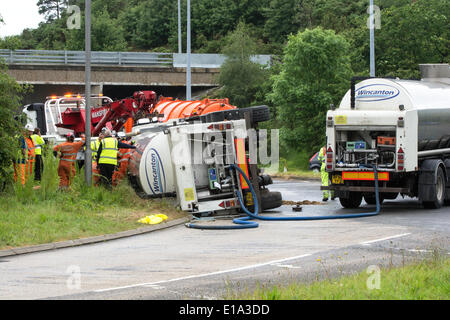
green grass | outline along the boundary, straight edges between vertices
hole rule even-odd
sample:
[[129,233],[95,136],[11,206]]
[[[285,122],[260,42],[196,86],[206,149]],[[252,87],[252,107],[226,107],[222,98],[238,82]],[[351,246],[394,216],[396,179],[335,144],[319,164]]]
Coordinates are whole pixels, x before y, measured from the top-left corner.
[[186,214],[179,212],[166,200],[144,200],[138,197],[130,186],[125,181],[110,192],[102,187],[87,187],[84,182],[84,171],[80,172],[74,179],[70,192],[58,191],[59,178],[57,174],[57,160],[48,156],[45,159],[45,168],[40,190],[33,190],[34,183],[31,178],[24,187],[17,183],[4,193],[0,195],[0,249],[40,244],[112,233],[146,226],[137,222],[138,219],[150,214],[165,213],[170,220],[180,218]]
[[313,180],[320,179],[320,172],[317,173],[309,170],[309,160],[311,156],[306,153],[302,152],[297,152],[291,151],[281,153],[279,161],[279,166],[278,171],[270,171],[266,169],[266,173],[276,178],[289,179],[315,179]]
[[394,267],[381,269],[380,276],[380,289],[368,289],[367,282],[370,275],[365,271],[355,275],[315,282],[310,284],[294,283],[284,286],[260,287],[251,292],[230,293],[226,299],[259,300],[421,300],[427,299],[437,300],[450,300],[450,258],[438,257],[402,267]]

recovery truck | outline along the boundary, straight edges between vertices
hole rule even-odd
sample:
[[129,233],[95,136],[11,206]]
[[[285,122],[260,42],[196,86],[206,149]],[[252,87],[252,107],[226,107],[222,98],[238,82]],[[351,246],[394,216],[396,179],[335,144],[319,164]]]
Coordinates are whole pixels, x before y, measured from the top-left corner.
[[422,80],[402,80],[398,79],[353,77],[351,81],[351,88],[344,96],[338,108],[331,105],[331,110],[327,111],[326,128],[326,167],[331,183],[328,187],[321,187],[322,190],[334,190],[335,196],[339,198],[341,205],[346,208],[355,208],[360,206],[363,198],[369,204],[375,204],[375,197],[373,184],[374,176],[373,165],[377,167],[379,184],[380,199],[396,199],[399,195],[413,197],[417,197],[426,208],[439,208],[450,203],[450,72],[448,64],[420,65]]
[[[267,186],[273,182],[269,175],[264,175],[257,165],[249,161],[249,142],[248,129],[256,129],[259,122],[270,120],[270,114],[268,106],[258,106],[240,109],[229,104],[228,99],[208,99],[193,101],[185,101],[162,97],[157,101],[155,92],[151,91],[134,92],[133,97],[115,101],[100,95],[92,96],[93,106],[91,110],[92,135],[97,136],[102,128],[106,126],[118,132],[129,118],[133,119],[134,124],[133,131],[127,135],[132,136],[137,148],[132,154],[128,169],[128,177],[137,194],[143,198],[162,197],[176,197],[180,209],[196,213],[237,212],[240,206],[236,193],[238,191],[250,208],[257,200],[260,211],[280,207],[282,203],[281,193],[268,191]],[[40,128],[44,138],[54,142],[65,140],[64,135],[67,131],[73,131],[77,137],[85,132],[85,98],[80,95],[67,95],[63,97],[49,97],[44,104],[34,104],[25,106],[23,112],[28,116],[28,122]],[[243,177],[231,168],[236,163],[251,182],[252,186],[247,185]],[[253,199],[250,192],[251,186],[257,195],[257,199]]]
[[[64,135],[68,132],[73,132],[76,137],[78,137],[85,132],[85,123],[86,118],[85,109],[85,97],[82,95],[67,94],[63,96],[53,96],[47,97],[46,103],[35,103],[24,106],[23,112],[27,117],[27,123],[39,128],[44,139],[55,142],[65,141]],[[156,93],[152,91],[140,91],[134,93],[132,97],[114,101],[110,98],[102,95],[91,95],[91,101],[92,105],[91,110],[91,130],[92,136],[98,136],[102,128],[106,126],[112,130],[119,131],[127,120],[131,118],[136,119],[147,116],[157,101]]]

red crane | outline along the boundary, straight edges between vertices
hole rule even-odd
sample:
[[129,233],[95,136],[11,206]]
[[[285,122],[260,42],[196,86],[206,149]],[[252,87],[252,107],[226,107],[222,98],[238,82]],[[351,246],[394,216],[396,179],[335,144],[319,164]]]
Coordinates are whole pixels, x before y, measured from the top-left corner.
[[[132,97],[127,98],[107,103],[99,107],[91,107],[91,130],[92,136],[98,136],[102,128],[106,126],[112,130],[119,131],[128,119],[132,118],[134,120],[151,114],[153,108],[157,101],[156,94],[154,91],[139,91],[134,93]],[[61,122],[55,126],[72,130],[77,137],[85,131],[85,108],[74,108],[70,107],[61,113]]]

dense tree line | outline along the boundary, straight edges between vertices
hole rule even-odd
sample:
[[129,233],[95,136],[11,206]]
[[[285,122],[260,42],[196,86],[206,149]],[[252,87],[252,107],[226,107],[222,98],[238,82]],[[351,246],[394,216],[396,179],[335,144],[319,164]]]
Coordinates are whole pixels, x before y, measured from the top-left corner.
[[[351,75],[369,75],[369,59],[368,0],[192,0],[191,4],[192,28],[192,51],[198,53],[225,53],[229,59],[223,67],[219,80],[222,88],[215,95],[229,97],[232,103],[242,107],[257,103],[269,104],[274,115],[273,126],[281,127],[283,145],[290,149],[301,149],[312,153],[324,140],[324,115],[329,103],[337,104],[347,89]],[[376,68],[378,76],[396,76],[404,78],[416,78],[420,77],[418,63],[449,63],[450,41],[450,0],[376,0],[375,4],[380,8],[381,28],[376,30]],[[177,52],[177,0],[92,0],[92,24],[93,50],[104,51],[142,51]],[[38,0],[39,11],[46,19],[38,28],[25,30],[20,36],[7,37],[0,40],[0,48],[19,49],[37,49],[84,50],[84,26],[79,30],[69,30],[66,23],[69,16],[66,9],[70,5],[79,5],[84,20],[84,0]],[[250,56],[257,53],[274,55],[270,69],[250,62]],[[182,0],[183,34],[183,44],[186,43],[186,1]]]

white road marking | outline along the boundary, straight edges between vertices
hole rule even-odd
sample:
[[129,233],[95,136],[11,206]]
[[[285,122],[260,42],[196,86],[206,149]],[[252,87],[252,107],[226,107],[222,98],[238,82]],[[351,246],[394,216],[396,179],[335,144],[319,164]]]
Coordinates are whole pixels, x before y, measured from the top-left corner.
[[278,264],[273,264],[273,266],[281,267],[282,268],[295,269],[299,269],[302,267],[290,265]]
[[94,290],[93,292],[99,293],[104,292],[125,289],[146,286],[150,286],[152,287],[164,283],[168,283],[177,281],[193,279],[197,278],[217,275],[234,272],[257,268],[261,267],[298,259],[310,256],[313,254],[306,254],[287,258],[268,262],[259,264],[252,265],[236,268],[225,270],[208,273],[189,276],[160,281],[148,283],[143,283],[125,286],[104,289]]
[[165,288],[165,287],[157,285],[144,285],[144,287],[152,288],[156,290],[166,289]]
[[412,234],[410,233],[403,233],[405,234],[401,234],[392,236],[379,239],[372,240],[360,243],[360,245],[369,245],[373,243],[383,241],[388,240],[405,236]]
[[433,252],[431,250],[417,249],[409,249],[406,251],[412,252],[427,253]]

